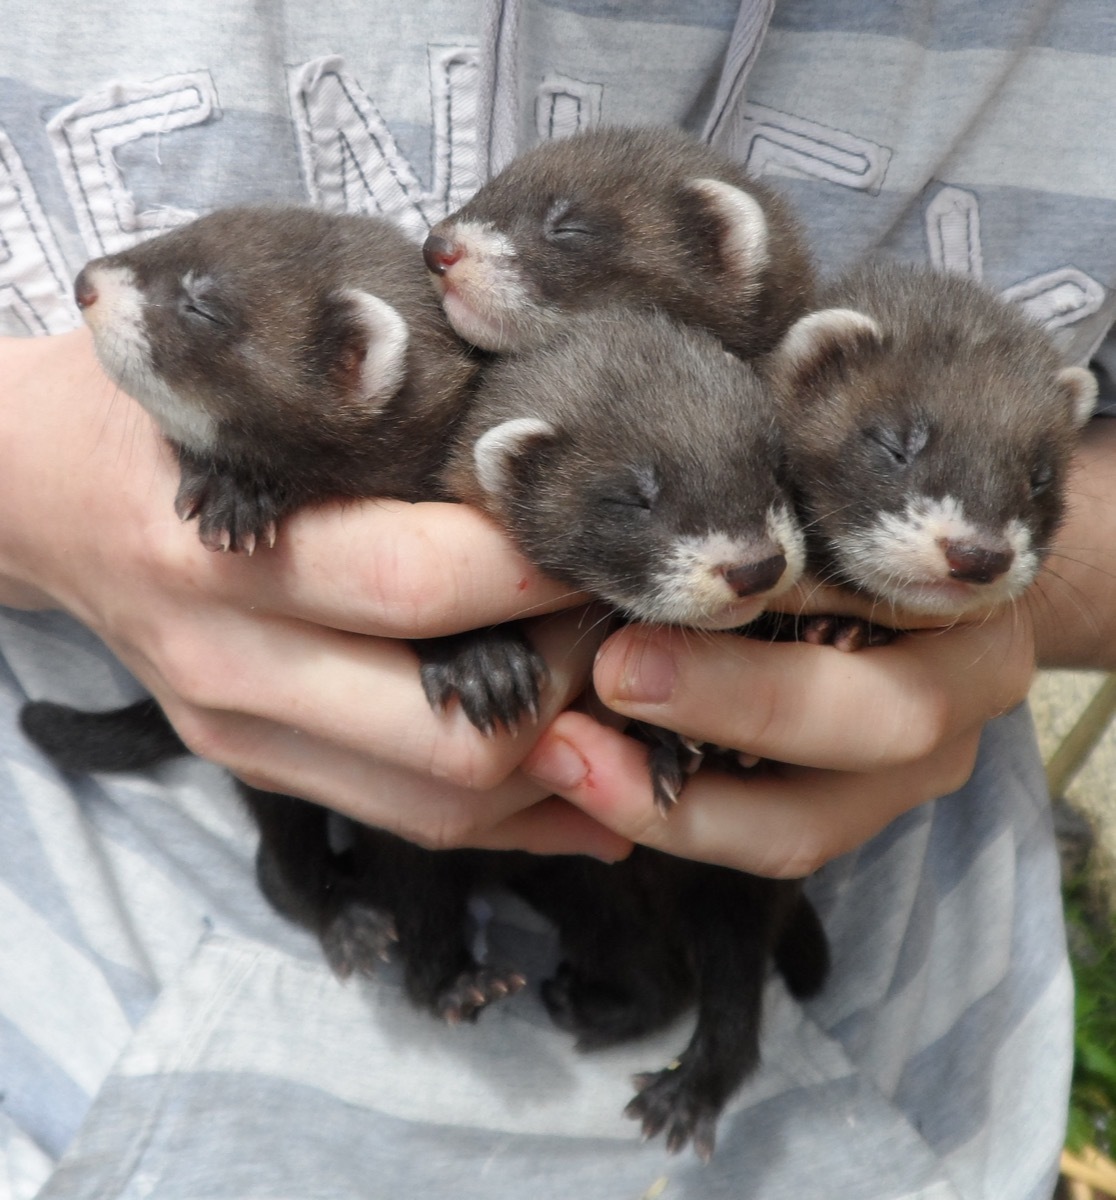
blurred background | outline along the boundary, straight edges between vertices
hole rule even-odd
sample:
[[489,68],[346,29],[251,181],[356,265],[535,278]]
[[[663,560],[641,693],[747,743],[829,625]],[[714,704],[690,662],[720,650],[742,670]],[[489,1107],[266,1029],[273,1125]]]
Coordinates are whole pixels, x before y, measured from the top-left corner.
[[1088,672],[1042,672],[1032,688],[1031,703],[1048,774],[1061,853],[1069,946],[1076,984],[1076,1024],[1075,1067],[1068,1136],[1057,1200],[1116,1200],[1116,1166],[1113,1161],[1116,1138],[1116,675]]

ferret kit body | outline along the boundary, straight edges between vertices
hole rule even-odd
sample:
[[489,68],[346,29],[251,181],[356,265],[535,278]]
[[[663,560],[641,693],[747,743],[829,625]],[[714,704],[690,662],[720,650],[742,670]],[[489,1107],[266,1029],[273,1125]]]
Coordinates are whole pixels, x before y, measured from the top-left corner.
[[[661,131],[601,130],[529,151],[432,232],[421,254],[376,220],[245,209],[212,217],[86,268],[75,287],[107,371],[148,408],[180,455],[179,509],[209,547],[252,551],[294,507],[332,496],[455,498],[484,507],[543,570],[611,604],[621,618],[735,630],[796,581],[805,566],[867,594],[948,619],[1015,599],[1034,578],[1058,521],[1075,431],[1088,415],[1094,390],[1088,372],[1062,367],[1044,334],[981,287],[914,269],[872,268],[815,294],[807,249],[786,206],[735,166],[687,137]],[[261,831],[259,881],[278,910],[316,931],[336,972],[368,971],[394,944],[413,1000],[451,1019],[469,1018],[523,983],[514,966],[476,962],[465,938],[465,902],[479,881],[501,881],[555,921],[565,962],[542,992],[550,1014],[586,1048],[648,1033],[695,1003],[698,1024],[677,1065],[642,1077],[629,1111],[649,1134],[711,1154],[719,1112],[758,1061],[762,987],[771,962],[797,997],[816,994],[829,966],[824,933],[800,886],[637,849],[624,864],[463,851],[432,853],[355,824],[349,850],[331,850],[324,808],[243,787]],[[456,702],[486,732],[532,715],[546,671],[518,630],[511,628],[419,644],[424,685],[435,707]],[[24,727],[67,770],[138,768],[184,750],[155,704],[93,715],[46,705],[27,706]],[[668,735],[650,760],[653,779],[666,778],[679,752]],[[161,322],[172,317],[191,332],[172,354]],[[284,277],[309,252],[320,265],[300,284]],[[682,776],[657,795],[666,810]],[[260,254],[278,236],[290,254]]]

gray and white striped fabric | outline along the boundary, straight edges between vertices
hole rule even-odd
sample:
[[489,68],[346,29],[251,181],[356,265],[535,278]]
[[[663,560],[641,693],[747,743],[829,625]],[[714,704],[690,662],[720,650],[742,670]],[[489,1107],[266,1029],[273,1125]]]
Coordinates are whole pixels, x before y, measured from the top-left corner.
[[[134,697],[137,686],[92,637],[62,616],[3,612],[0,626],[0,1197],[66,1200],[118,1197],[584,1197],[598,1200],[830,1196],[861,1200],[1042,1200],[1050,1194],[1063,1125],[1070,1056],[1070,997],[1049,815],[1029,717],[1022,709],[988,726],[976,774],[963,791],[913,812],[810,883],[835,948],[832,986],[804,1009],[770,983],[760,1071],[732,1105],[710,1166],[642,1144],[622,1112],[632,1071],[665,1062],[685,1041],[685,1027],[600,1055],[578,1055],[525,992],[466,1029],[446,1029],[405,1006],[393,968],[368,983],[337,984],[306,937],[271,914],[253,886],[251,829],[220,770],[188,760],[140,777],[59,778],[18,735],[14,714],[27,695],[103,707]],[[1104,0],[889,4],[847,0],[782,0],[774,6],[705,0],[619,5],[600,0],[372,5],[170,3],[155,13],[135,0],[58,0],[50,6],[0,5],[0,330],[53,333],[77,323],[67,281],[86,258],[225,203],[282,199],[394,215],[416,238],[515,148],[597,122],[668,122],[709,134],[787,193],[801,210],[828,270],[877,252],[981,276],[1027,305],[1081,362],[1111,324],[1116,238],[1116,124],[1110,120],[1116,29]],[[543,976],[555,949],[545,925],[508,899],[495,896],[490,940]]]

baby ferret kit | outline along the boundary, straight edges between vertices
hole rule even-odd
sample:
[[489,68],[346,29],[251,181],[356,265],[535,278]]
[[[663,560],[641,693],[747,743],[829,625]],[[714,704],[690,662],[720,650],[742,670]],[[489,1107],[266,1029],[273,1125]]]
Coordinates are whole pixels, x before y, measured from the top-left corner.
[[[809,569],[884,603],[948,620],[1015,600],[1035,577],[1061,517],[1069,458],[1096,391],[1088,371],[1062,367],[1045,333],[980,285],[911,267],[871,266],[817,290],[803,233],[780,197],[708,147],[672,131],[603,129],[538,147],[517,160],[432,231],[420,254],[385,221],[292,210],[226,210],[85,267],[74,290],[107,371],[150,412],[180,458],[179,510],[209,548],[249,552],[281,535],[282,517],[302,505],[344,495],[459,500],[483,507],[541,569],[612,606],[617,617],[713,630],[741,629]],[[466,933],[468,897],[483,882],[510,887],[556,924],[563,962],[540,990],[551,1017],[586,1049],[638,1037],[696,1007],[694,1034],[674,1065],[639,1077],[628,1112],[649,1135],[711,1155],[720,1111],[758,1062],[762,989],[771,964],[800,999],[822,988],[829,964],[824,931],[799,882],[770,880],[637,848],[625,863],[466,851],[432,852],[352,822],[348,849],[334,851],[324,808],[240,785],[260,832],[257,878],[276,909],[314,931],[337,974],[370,973],[386,955],[399,956],[413,1002],[451,1021],[467,1020],[524,984],[516,965],[477,961]],[[456,704],[486,734],[534,717],[547,669],[515,624],[416,644],[424,687],[435,709]],[[157,705],[98,714],[34,703],[22,715],[27,732],[67,771],[136,769],[185,751]],[[637,728],[649,748],[650,792],[666,815],[705,751],[662,729]]]

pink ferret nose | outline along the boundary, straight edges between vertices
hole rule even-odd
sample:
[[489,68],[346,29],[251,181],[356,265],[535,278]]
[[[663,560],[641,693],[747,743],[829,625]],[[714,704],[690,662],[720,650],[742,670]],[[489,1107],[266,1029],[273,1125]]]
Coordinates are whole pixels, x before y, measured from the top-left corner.
[[84,310],[92,306],[98,298],[98,293],[88,277],[87,272],[83,269],[76,278],[74,286],[74,295],[75,301],[79,308]]
[[431,234],[426,240],[423,247],[423,257],[428,270],[437,275],[442,275],[462,257],[462,251],[456,244],[438,236]]

